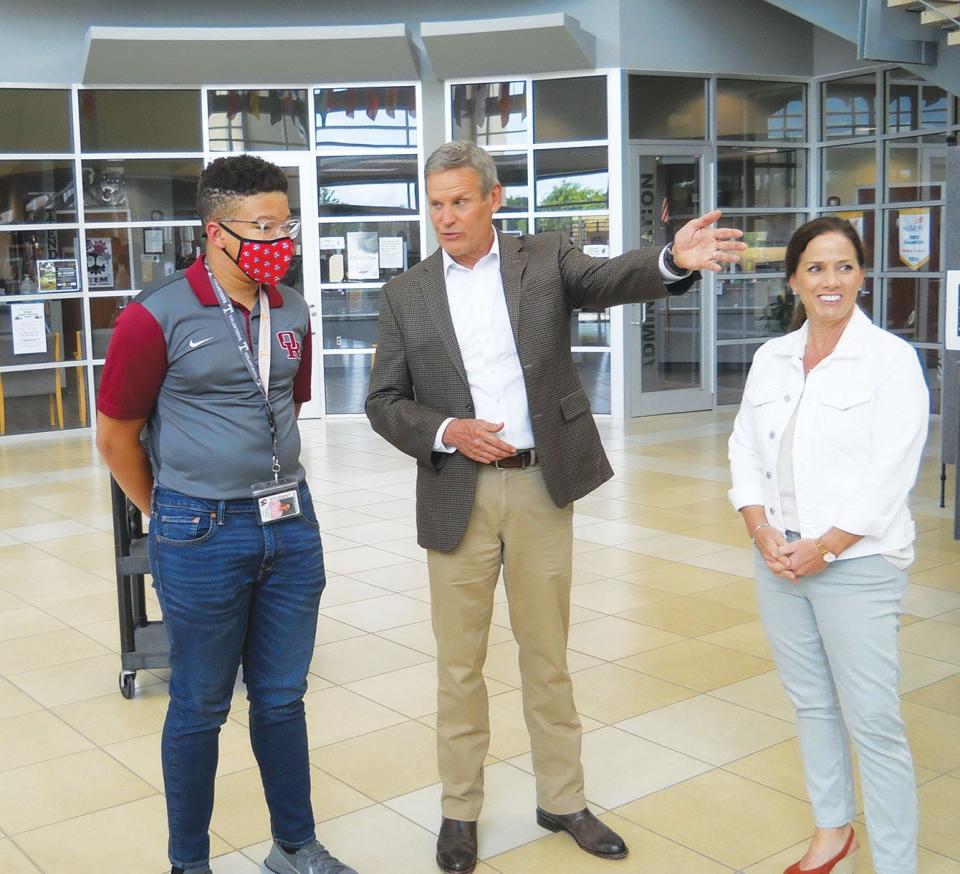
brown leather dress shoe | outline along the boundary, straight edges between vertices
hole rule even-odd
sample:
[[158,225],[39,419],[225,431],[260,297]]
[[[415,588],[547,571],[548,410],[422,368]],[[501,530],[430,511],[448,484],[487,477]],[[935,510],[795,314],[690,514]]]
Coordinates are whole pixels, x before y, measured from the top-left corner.
[[438,834],[436,860],[439,867],[449,874],[467,874],[474,871],[477,860],[477,823],[473,821],[462,821],[444,817]]
[[583,850],[596,856],[609,859],[621,859],[627,856],[628,849],[623,839],[598,819],[586,808],[576,813],[564,815],[552,814],[537,807],[537,822],[540,826],[553,832],[566,831]]

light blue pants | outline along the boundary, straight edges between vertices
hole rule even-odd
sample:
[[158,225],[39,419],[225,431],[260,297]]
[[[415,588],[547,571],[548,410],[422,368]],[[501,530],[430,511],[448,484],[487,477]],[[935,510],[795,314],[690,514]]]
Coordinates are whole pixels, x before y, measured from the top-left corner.
[[897,644],[901,606],[908,576],[880,555],[836,561],[824,571],[794,584],[773,574],[756,553],[758,595],[761,617],[784,687],[796,710],[799,743],[816,827],[840,827],[852,821],[856,811],[849,740],[851,735],[857,750],[868,832],[876,874],[917,874],[918,807],[913,764],[902,721],[897,688],[900,674]]

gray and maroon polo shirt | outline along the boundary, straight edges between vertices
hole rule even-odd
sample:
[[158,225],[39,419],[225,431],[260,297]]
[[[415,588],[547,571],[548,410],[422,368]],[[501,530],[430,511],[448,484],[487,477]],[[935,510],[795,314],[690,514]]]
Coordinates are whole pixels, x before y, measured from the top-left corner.
[[[246,367],[218,303],[201,257],[191,267],[145,289],[124,310],[116,324],[105,362],[97,405],[101,413],[115,419],[148,418],[149,445],[158,484],[198,498],[219,499],[251,498],[250,485],[270,479],[272,451],[263,398]],[[268,286],[272,342],[269,395],[277,423],[281,475],[303,479],[295,405],[310,400],[311,332],[308,305],[296,291],[284,286]],[[250,313],[238,303],[235,311],[244,316],[254,361],[258,355],[260,307],[258,302]]]

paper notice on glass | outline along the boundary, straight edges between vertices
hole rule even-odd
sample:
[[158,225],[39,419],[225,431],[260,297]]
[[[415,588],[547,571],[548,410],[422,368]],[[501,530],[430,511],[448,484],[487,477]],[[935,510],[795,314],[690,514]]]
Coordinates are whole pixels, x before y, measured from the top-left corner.
[[374,232],[359,231],[347,233],[347,262],[348,280],[379,280],[379,257],[378,234]]
[[330,236],[326,237],[320,237],[319,247],[321,251],[326,250],[341,250],[345,248],[345,244],[344,237],[340,236]]
[[599,244],[588,244],[583,246],[583,253],[591,257],[604,258],[609,257],[609,248],[607,245]]
[[930,256],[930,208],[909,208],[900,210],[897,221],[899,234],[899,254],[901,262],[912,270],[919,270],[928,263]]
[[329,274],[328,281],[332,283],[342,282],[344,275],[344,257],[342,253],[337,252],[329,257]]
[[10,304],[12,330],[13,350],[15,355],[36,354],[45,354],[47,350],[46,329],[44,314],[44,305],[40,303]]
[[380,268],[385,270],[390,269],[405,269],[404,246],[405,240],[401,237],[381,237],[379,240],[379,254]]

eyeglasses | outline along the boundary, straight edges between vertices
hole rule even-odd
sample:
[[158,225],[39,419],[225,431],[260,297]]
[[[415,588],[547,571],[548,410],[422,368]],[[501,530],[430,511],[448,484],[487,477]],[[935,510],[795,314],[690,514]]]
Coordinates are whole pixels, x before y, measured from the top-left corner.
[[231,219],[222,219],[221,223],[232,222],[253,225],[259,228],[263,239],[272,240],[284,237],[296,238],[299,234],[302,224],[300,219],[291,219],[281,223],[267,221]]

